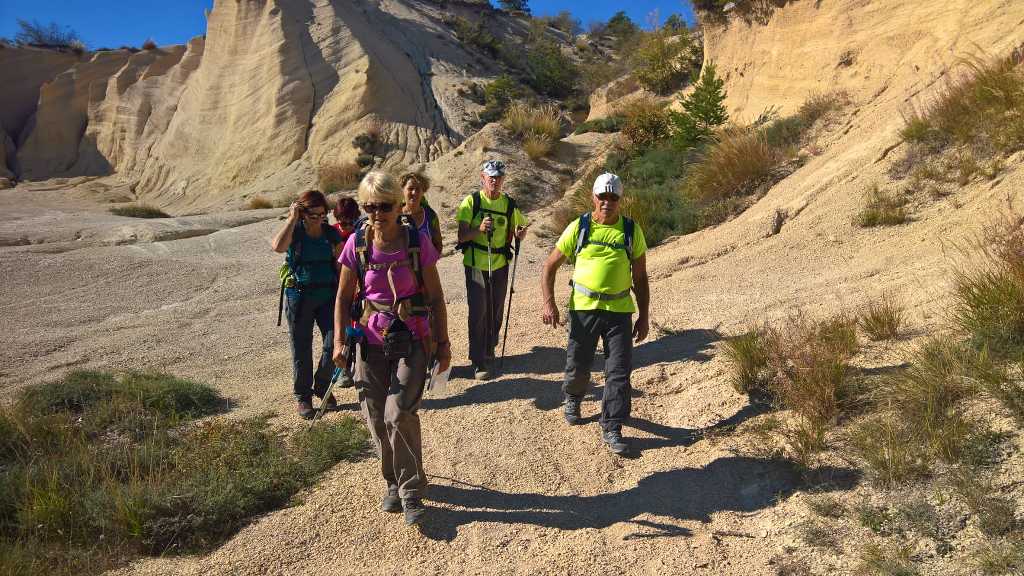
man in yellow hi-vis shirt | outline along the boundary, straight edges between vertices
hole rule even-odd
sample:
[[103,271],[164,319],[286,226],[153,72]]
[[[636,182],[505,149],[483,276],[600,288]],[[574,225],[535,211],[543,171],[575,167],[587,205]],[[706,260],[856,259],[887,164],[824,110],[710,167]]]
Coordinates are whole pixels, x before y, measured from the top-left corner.
[[487,380],[494,377],[494,350],[498,342],[508,280],[508,265],[513,256],[511,250],[513,238],[520,240],[525,236],[528,222],[511,198],[501,192],[506,168],[501,161],[489,160],[483,165],[481,175],[482,189],[464,199],[457,211],[459,249],[463,249],[468,307],[469,357],[473,364],[476,379]]
[[[593,211],[574,220],[561,235],[545,264],[542,278],[543,322],[552,326],[560,325],[559,311],[554,298],[554,282],[557,269],[567,259],[574,264],[569,310],[570,324],[566,370],[563,388],[565,395],[564,416],[573,425],[581,423],[581,403],[590,382],[590,371],[598,339],[603,339],[606,357],[605,380],[600,418],[603,442],[615,454],[627,453],[630,448],[622,437],[621,428],[630,416],[632,356],[632,343],[643,341],[649,332],[649,284],[646,268],[646,244],[642,229],[631,220],[620,215],[620,203],[623,192],[622,182],[615,174],[605,173],[596,178],[593,188]],[[632,323],[632,314],[639,310],[636,322]],[[631,291],[636,293],[637,306],[633,301]]]

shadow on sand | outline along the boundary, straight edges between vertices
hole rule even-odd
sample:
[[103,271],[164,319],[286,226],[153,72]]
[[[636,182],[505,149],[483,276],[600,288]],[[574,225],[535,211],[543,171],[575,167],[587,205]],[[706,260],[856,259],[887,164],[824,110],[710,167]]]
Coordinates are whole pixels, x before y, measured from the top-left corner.
[[[700,468],[683,468],[655,473],[640,480],[636,486],[626,490],[592,496],[555,496],[533,493],[508,493],[447,479],[451,483],[432,485],[429,494],[431,500],[448,504],[457,509],[434,507],[420,531],[430,539],[450,541],[456,538],[459,526],[480,522],[533,525],[568,530],[592,528],[601,529],[623,522],[634,524],[639,529],[626,538],[689,536],[691,530],[668,523],[636,518],[642,515],[667,518],[677,521],[709,522],[714,513],[723,511],[752,512],[771,506],[780,498],[788,497],[800,484],[800,475],[793,464],[785,461],[733,456],[720,458]],[[833,476],[846,479],[848,486],[833,483],[828,489],[849,489],[857,482],[857,476],[844,469],[835,469]]]

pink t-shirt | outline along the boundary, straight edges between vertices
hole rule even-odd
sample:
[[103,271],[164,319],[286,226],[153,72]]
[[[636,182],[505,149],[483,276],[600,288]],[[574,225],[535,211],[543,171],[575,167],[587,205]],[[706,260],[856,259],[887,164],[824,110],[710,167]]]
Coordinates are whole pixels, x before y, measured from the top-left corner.
[[[384,301],[389,303],[395,298],[387,279],[387,270],[368,270],[365,277],[366,297],[375,301]],[[414,295],[417,290],[415,274],[411,266],[399,266],[391,271],[398,298]],[[379,345],[383,343],[381,334],[389,321],[383,314],[376,312],[369,317],[367,334],[367,339],[370,344]],[[434,265],[440,257],[431,241],[429,233],[420,231],[420,265],[424,268]],[[352,234],[347,240],[338,260],[340,264],[356,273],[358,269],[355,249],[356,235]],[[387,253],[367,246],[371,264],[384,264],[403,260],[407,258],[407,251],[403,249],[393,253]],[[412,316],[405,322],[419,340],[429,336],[429,323],[427,317]]]

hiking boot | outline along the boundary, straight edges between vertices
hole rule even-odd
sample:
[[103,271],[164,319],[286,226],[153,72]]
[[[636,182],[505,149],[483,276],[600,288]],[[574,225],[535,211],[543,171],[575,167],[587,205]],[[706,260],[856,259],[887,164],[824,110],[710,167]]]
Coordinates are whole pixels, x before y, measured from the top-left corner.
[[426,513],[426,508],[421,499],[419,498],[404,498],[402,501],[402,506],[404,510],[404,520],[407,525],[413,525],[418,523],[422,520]]
[[617,455],[621,455],[627,453],[629,449],[629,446],[623,438],[619,430],[603,431],[602,439],[607,448],[613,453]]
[[581,412],[581,398],[568,395],[566,395],[564,402],[564,415],[566,422],[573,426],[582,423]]
[[307,420],[311,420],[315,415],[315,411],[313,408],[311,400],[300,400],[297,405],[297,409],[298,415],[302,418]]
[[351,388],[355,386],[354,380],[347,370],[343,368],[341,373],[337,381],[337,385],[342,388]]
[[398,494],[398,486],[389,486],[386,494],[382,500],[381,505],[381,510],[385,512],[394,513],[402,512],[402,501]]
[[322,407],[325,412],[330,412],[338,410],[338,404],[332,393],[327,399],[322,402]]

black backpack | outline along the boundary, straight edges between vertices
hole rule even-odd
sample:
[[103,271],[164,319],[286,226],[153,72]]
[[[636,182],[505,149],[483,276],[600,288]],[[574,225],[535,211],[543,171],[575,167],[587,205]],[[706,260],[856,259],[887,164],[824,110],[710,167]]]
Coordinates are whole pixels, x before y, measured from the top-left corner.
[[[506,234],[505,245],[498,247],[490,247],[486,244],[471,240],[457,244],[456,249],[462,251],[477,249],[485,252],[489,249],[490,251],[501,255],[508,259],[512,259],[511,241],[514,230],[512,225],[514,213],[517,207],[515,200],[506,194],[507,202],[507,208],[505,212],[499,212],[482,207],[481,195],[481,191],[476,191],[471,195],[472,201],[472,206],[471,223],[482,212],[487,214],[502,215],[506,217]],[[470,258],[475,258],[475,251]]]

